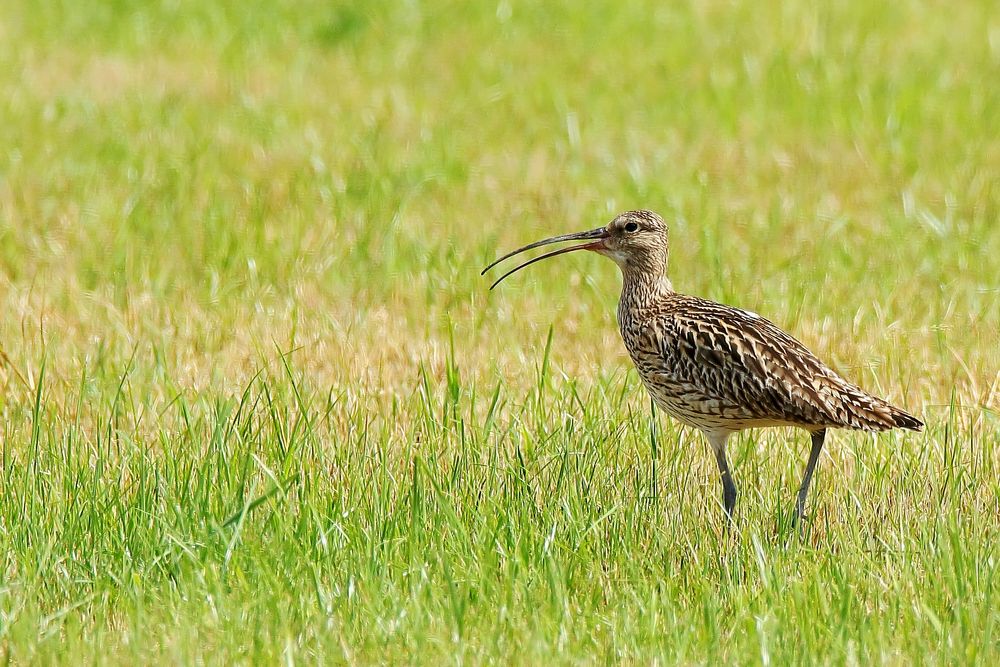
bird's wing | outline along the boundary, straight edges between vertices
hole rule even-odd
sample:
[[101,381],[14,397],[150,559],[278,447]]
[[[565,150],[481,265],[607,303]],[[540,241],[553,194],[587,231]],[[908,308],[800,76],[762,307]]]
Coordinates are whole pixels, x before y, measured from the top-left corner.
[[771,322],[755,313],[693,297],[685,297],[683,302],[664,308],[643,320],[647,335],[641,335],[640,354],[647,363],[658,357],[663,379],[686,386],[706,399],[715,401],[731,410],[740,410],[745,419],[878,430],[893,427],[891,406],[844,380],[808,350],[805,346]]

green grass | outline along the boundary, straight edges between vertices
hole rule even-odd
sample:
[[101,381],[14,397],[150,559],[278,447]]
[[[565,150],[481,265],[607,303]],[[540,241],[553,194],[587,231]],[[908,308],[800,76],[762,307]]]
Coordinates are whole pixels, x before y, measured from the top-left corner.
[[[0,651],[13,663],[321,663],[992,664],[1000,661],[1000,371],[1000,138],[1000,28],[992,3],[673,3],[241,2],[19,2],[0,5]],[[802,431],[749,432],[731,443],[740,496],[735,531],[725,531],[716,468],[700,436],[653,412],[620,344],[613,315],[619,284],[614,265],[596,256],[569,256],[533,267],[490,294],[478,272],[496,253],[546,235],[591,228],[635,206],[656,209],[671,222],[671,278],[678,289],[754,309],[785,327],[851,379],[924,417],[924,433],[834,433],[820,462],[804,537],[787,526],[808,443]]]

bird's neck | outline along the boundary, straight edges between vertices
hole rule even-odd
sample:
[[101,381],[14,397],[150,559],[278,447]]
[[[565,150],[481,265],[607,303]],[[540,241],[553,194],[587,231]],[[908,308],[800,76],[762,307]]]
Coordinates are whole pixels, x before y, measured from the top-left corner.
[[620,311],[642,309],[650,306],[673,293],[673,288],[668,278],[661,273],[656,273],[649,271],[638,271],[624,270],[622,291],[619,306]]

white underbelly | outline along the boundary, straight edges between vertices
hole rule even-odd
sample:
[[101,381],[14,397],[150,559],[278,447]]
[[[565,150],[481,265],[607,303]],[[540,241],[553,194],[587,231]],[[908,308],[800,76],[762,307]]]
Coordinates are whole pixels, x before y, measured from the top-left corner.
[[757,415],[749,414],[744,408],[722,398],[707,396],[695,387],[659,381],[652,383],[643,378],[644,385],[657,406],[671,417],[686,425],[705,430],[727,430],[736,431],[748,428],[785,425],[785,422],[761,417]]

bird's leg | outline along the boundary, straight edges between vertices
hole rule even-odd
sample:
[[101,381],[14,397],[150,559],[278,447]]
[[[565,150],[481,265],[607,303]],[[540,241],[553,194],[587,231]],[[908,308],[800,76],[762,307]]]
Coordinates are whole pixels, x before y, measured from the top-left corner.
[[732,476],[727,459],[725,449],[729,434],[727,433],[713,433],[706,435],[715,454],[718,465],[720,471],[723,488],[723,503],[727,518],[731,520],[736,499],[737,491]]
[[805,505],[811,480],[824,443],[826,433],[826,429],[821,429],[811,433],[812,445],[811,450],[798,495],[796,506],[795,522],[797,523],[803,519],[805,514]]

